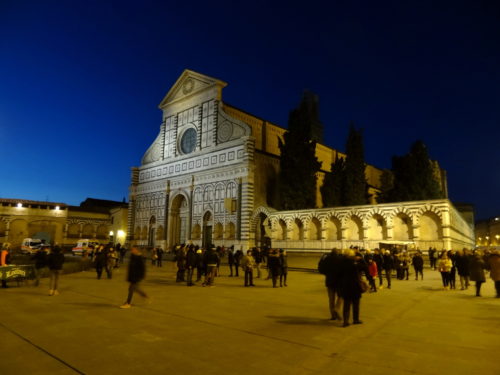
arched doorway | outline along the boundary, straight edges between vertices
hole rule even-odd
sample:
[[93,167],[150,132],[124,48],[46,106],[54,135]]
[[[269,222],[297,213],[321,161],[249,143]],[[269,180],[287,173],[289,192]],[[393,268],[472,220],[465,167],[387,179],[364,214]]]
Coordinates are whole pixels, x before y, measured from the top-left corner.
[[186,243],[189,238],[188,227],[189,212],[189,208],[187,200],[181,193],[173,199],[170,210],[169,224],[170,228],[169,237],[169,245],[173,245],[177,244]]
[[148,246],[155,246],[155,240],[156,224],[156,220],[155,216],[152,216],[150,219],[149,223],[148,232],[148,239],[147,244],[148,242]]
[[203,237],[202,244],[203,248],[207,249],[212,243],[212,236],[213,220],[212,215],[210,211],[208,211],[204,214],[203,219]]
[[271,224],[266,214],[260,212],[256,219],[255,232],[255,245],[258,247],[271,247]]

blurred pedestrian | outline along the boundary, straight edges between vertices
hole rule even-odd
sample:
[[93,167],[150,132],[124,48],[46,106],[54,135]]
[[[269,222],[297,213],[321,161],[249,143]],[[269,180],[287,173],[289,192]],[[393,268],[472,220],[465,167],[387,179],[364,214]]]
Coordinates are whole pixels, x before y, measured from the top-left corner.
[[94,255],[94,265],[96,270],[97,278],[97,279],[101,279],[103,270],[106,267],[107,261],[105,249],[103,245],[101,245],[96,248]]
[[452,266],[452,262],[448,255],[446,251],[443,251],[439,259],[437,266],[438,271],[441,273],[442,281],[444,290],[448,290],[449,288],[450,280],[450,273]]
[[277,249],[269,249],[267,260],[267,263],[270,275],[272,282],[273,288],[277,288],[277,282],[279,275],[280,267],[280,263],[279,254]]
[[130,283],[126,302],[119,307],[123,309],[127,309],[131,307],[131,303],[132,299],[134,293],[138,293],[149,302],[150,300],[148,296],[139,286],[140,282],[145,278],[146,268],[145,261],[140,250],[136,247],[132,247],[131,252],[129,263],[127,281]]
[[423,272],[424,262],[421,251],[417,249],[417,252],[413,255],[412,259],[412,263],[415,273],[415,280],[418,280],[419,273],[421,276],[421,280],[423,280]]
[[49,295],[51,296],[59,294],[58,287],[59,278],[62,271],[63,266],[65,259],[59,246],[54,246],[51,251],[47,258],[47,263],[49,270],[50,276],[50,280]]
[[386,249],[384,256],[383,255],[384,263],[384,269],[386,277],[387,283],[388,283],[387,288],[390,289],[391,287],[391,283],[392,271],[394,268],[394,259],[390,251]]
[[343,259],[341,266],[341,271],[339,287],[341,297],[343,298],[343,326],[345,327],[349,326],[350,310],[352,305],[353,315],[353,324],[360,324],[363,322],[359,319],[360,311],[360,301],[362,292],[361,285],[361,278],[356,259],[355,252],[351,249]]
[[456,262],[456,266],[459,277],[460,278],[461,290],[468,289],[469,285],[469,278],[470,274],[469,269],[469,255],[468,251],[465,247],[459,255],[457,252]]
[[205,280],[202,286],[208,286],[213,287],[216,274],[217,270],[217,265],[219,261],[219,257],[216,251],[216,248],[213,247],[205,252],[204,262],[206,266],[206,271]]
[[162,267],[162,260],[164,252],[164,251],[161,247],[157,247],[156,249],[157,259],[157,265],[158,267]]
[[40,282],[40,278],[44,268],[47,267],[47,253],[48,247],[43,246],[45,247],[40,248],[32,257],[32,260],[34,260],[35,280],[34,286],[39,286]]
[[280,267],[280,287],[287,287],[287,283],[288,267],[287,253],[283,249],[279,249]]
[[196,267],[196,254],[194,245],[190,245],[188,248],[186,255],[186,259],[185,266],[187,274],[187,286],[192,286],[194,285],[193,280],[192,281],[193,277],[194,270]]
[[330,253],[323,255],[318,264],[318,271],[325,276],[325,285],[327,289],[329,304],[329,309],[331,317],[330,320],[341,320],[340,308],[342,304],[342,299],[340,295],[340,288],[341,266],[343,258],[338,249],[334,248]]
[[255,261],[252,255],[252,250],[247,250],[247,252],[245,256],[241,259],[241,265],[242,269],[244,272],[244,286],[247,287],[251,286],[255,286],[253,283],[253,270],[255,267]]
[[493,251],[488,260],[490,272],[490,276],[494,282],[495,284],[496,294],[496,298],[500,298],[500,250],[496,250],[494,251]]
[[470,280],[475,281],[476,293],[476,298],[481,296],[480,292],[482,284],[485,282],[485,273],[484,271],[485,267],[485,263],[483,259],[480,251],[474,251],[472,255],[469,259]]
[[230,274],[229,277],[232,277],[233,275],[234,256],[234,246],[230,246],[232,247],[228,249],[228,265],[230,270]]
[[[1,251],[0,252],[0,266],[8,266],[10,263],[10,252],[9,245],[4,244]],[[1,282],[1,287],[4,288],[8,288],[6,279],[2,279]]]
[[116,264],[117,256],[115,251],[113,247],[109,247],[107,250],[106,255],[106,263],[105,268],[107,276],[108,279],[112,279],[112,275],[113,269],[114,268]]

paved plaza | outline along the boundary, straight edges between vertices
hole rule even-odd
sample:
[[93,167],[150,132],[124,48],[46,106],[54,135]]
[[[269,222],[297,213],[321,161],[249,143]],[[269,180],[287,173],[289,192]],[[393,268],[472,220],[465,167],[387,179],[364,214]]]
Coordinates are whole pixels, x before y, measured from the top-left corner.
[[[289,272],[288,287],[273,289],[269,280],[256,279],[256,288],[243,288],[243,278],[228,277],[227,266],[223,266],[214,288],[190,287],[175,282],[175,270],[172,262],[165,262],[162,269],[149,266],[143,288],[152,298],[150,305],[136,294],[131,310],[118,309],[125,299],[128,285],[125,281],[125,267],[116,271],[112,280],[97,280],[93,270],[62,276],[59,296],[48,296],[48,280],[44,279],[41,286],[22,285],[0,290],[0,375],[27,374],[276,374],[500,374],[500,299],[495,299],[493,283],[489,278],[483,289],[483,297],[475,298],[473,290],[442,291],[439,272],[425,269],[425,280],[393,281],[393,288],[363,295],[361,302],[361,318],[365,324],[345,328],[337,321],[330,321],[323,276],[312,272]],[[313,267],[316,261],[304,258],[290,258],[290,265]]]

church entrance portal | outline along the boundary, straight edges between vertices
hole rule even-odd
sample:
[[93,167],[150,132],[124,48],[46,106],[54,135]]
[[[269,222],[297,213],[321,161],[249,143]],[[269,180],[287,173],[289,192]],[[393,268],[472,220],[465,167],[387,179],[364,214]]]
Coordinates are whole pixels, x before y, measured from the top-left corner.
[[173,199],[170,210],[169,224],[170,228],[169,235],[169,245],[173,245],[177,244],[186,243],[188,239],[188,226],[189,210],[186,198],[180,194]]
[[203,217],[203,234],[202,247],[206,249],[212,244],[212,230],[213,226],[212,217],[211,213],[208,210]]
[[271,247],[271,225],[268,218],[264,213],[260,213],[257,219],[255,230],[255,245],[258,247]]
[[156,224],[156,220],[155,216],[152,216],[150,219],[148,230],[148,242],[147,240],[148,246],[152,247],[155,246],[155,242]]

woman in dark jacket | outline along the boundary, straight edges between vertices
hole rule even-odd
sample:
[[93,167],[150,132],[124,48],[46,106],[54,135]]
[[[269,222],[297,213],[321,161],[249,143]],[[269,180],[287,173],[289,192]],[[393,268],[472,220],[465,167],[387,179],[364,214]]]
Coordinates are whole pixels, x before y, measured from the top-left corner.
[[339,280],[339,287],[340,295],[343,299],[344,303],[343,310],[343,326],[345,327],[349,326],[350,307],[353,306],[353,324],[360,324],[363,322],[359,320],[360,301],[362,292],[360,284],[360,275],[354,251],[350,250],[349,252],[342,262],[340,279]]
[[484,259],[483,261],[482,257],[479,251],[475,251],[469,260],[469,264],[470,280],[475,281],[476,283],[476,296],[480,298],[480,291],[482,283],[484,283],[486,279],[484,270],[485,266]]
[[58,289],[58,285],[59,277],[62,271],[64,261],[65,261],[64,255],[63,255],[59,246],[55,246],[50,253],[47,258],[47,264],[49,269],[50,275],[50,285],[49,294],[50,296],[59,294]]
[[134,247],[131,249],[131,253],[129,263],[128,274],[127,281],[130,283],[127,301],[119,307],[125,309],[131,307],[131,302],[134,292],[138,293],[149,301],[149,298],[146,293],[139,288],[139,284],[144,278],[146,269],[145,265],[145,261],[141,253],[138,248]]

